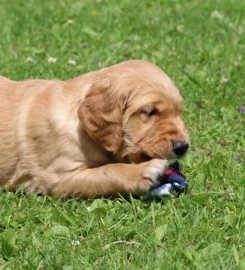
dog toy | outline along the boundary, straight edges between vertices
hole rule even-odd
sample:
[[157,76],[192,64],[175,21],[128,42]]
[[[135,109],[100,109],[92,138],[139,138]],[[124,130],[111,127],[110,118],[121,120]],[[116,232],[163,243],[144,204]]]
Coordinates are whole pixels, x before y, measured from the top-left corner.
[[153,187],[150,192],[153,195],[170,195],[171,191],[176,191],[178,194],[178,196],[187,189],[188,185],[188,183],[184,175],[181,171],[181,167],[178,161],[173,162],[175,163],[169,165],[169,168],[166,173],[161,180],[160,186],[157,187]]

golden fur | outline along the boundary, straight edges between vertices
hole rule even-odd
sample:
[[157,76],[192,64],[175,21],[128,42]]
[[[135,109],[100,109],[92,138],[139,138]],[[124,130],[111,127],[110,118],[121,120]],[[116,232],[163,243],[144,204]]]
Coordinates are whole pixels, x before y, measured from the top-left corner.
[[[0,186],[8,184],[12,190],[22,185],[26,191],[50,195],[56,198],[63,197],[73,197],[88,198],[92,196],[113,196],[130,194],[141,194],[149,190],[152,185],[157,183],[159,176],[165,173],[168,166],[168,159],[176,157],[173,151],[173,144],[178,141],[189,141],[187,131],[180,117],[183,105],[183,100],[176,87],[169,77],[160,69],[154,65],[140,60],[128,61],[65,81],[51,80],[29,80],[20,82],[12,81],[0,76]],[[133,161],[138,164],[129,164]]]

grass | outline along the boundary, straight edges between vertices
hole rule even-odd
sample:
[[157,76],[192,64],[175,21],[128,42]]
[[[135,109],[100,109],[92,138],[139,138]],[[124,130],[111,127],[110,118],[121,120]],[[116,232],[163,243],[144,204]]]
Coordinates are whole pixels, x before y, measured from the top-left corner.
[[[189,269],[245,269],[245,209],[244,205],[245,193],[244,174],[245,150],[245,114],[238,111],[238,107],[245,106],[244,54],[245,50],[245,22],[244,18],[245,2],[236,0],[197,1],[193,0],[147,0],[143,1],[77,0],[44,1],[38,0],[1,0],[0,19],[0,74],[15,80],[34,78],[53,78],[66,79],[128,59],[145,59],[158,65],[170,75],[175,81],[185,99],[185,110],[183,116],[190,131],[193,151],[181,162],[190,186],[189,193],[173,200],[164,198],[160,201],[149,201],[130,199],[82,201],[76,200],[56,201],[51,198],[7,192],[0,194],[0,269]],[[58,59],[55,63],[48,63],[48,56]],[[68,64],[69,59],[75,61],[76,65]],[[27,61],[30,56],[34,61]]]

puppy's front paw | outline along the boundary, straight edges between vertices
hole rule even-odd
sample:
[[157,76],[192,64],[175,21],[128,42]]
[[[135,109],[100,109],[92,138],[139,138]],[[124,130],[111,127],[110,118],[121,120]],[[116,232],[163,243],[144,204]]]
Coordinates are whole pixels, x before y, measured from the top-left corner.
[[168,164],[169,165],[167,160],[154,159],[148,162],[143,170],[142,175],[144,179],[150,179],[153,185],[157,185],[158,184],[160,179],[166,172],[168,168]]
[[141,164],[143,167],[141,171],[141,175],[142,179],[140,185],[142,190],[147,191],[152,187],[155,186],[157,186],[160,182],[161,177],[165,174],[168,168],[168,164],[169,165],[167,160],[155,159],[152,160]]

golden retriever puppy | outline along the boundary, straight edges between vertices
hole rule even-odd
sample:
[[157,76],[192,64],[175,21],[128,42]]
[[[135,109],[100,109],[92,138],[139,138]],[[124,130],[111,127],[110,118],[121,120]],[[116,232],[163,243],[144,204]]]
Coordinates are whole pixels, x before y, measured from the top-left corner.
[[65,81],[51,80],[30,80],[19,82],[0,77],[0,186],[8,185],[12,190],[22,186],[28,192],[51,195],[56,198],[63,197],[77,197],[86,199],[92,196],[112,196],[132,194],[137,195],[142,194],[158,183],[159,178],[165,173],[168,167],[168,159],[181,157],[186,153],[189,147],[189,139],[187,131],[181,119],[181,114],[183,107],[183,100],[178,90],[170,78],[158,67],[150,63],[138,60],[128,61]]

